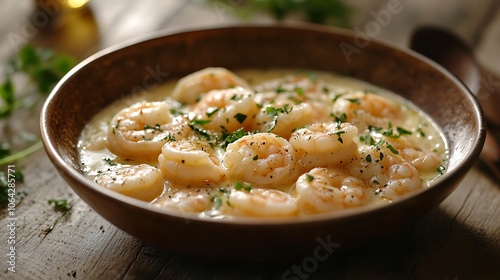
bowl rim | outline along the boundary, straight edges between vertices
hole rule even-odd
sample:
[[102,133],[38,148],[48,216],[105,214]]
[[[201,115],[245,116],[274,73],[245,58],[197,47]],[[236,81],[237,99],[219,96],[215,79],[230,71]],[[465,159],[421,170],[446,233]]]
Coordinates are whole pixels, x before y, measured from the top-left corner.
[[[152,212],[158,215],[164,215],[189,221],[203,223],[262,226],[279,225],[290,225],[323,222],[329,222],[360,217],[364,215],[377,213],[381,214],[422,195],[441,183],[463,171],[468,169],[468,165],[472,165],[471,159],[477,159],[484,143],[486,134],[486,126],[484,116],[478,101],[466,86],[457,78],[443,67],[430,59],[408,48],[404,48],[375,38],[370,37],[369,42],[384,48],[393,49],[401,54],[409,56],[428,64],[452,81],[457,87],[466,93],[467,101],[473,105],[473,114],[478,121],[474,139],[477,144],[464,156],[465,160],[461,161],[451,172],[446,172],[430,183],[430,187],[425,187],[399,198],[393,202],[381,204],[377,203],[357,208],[311,215],[286,217],[231,217],[223,219],[207,218],[200,217],[198,214],[161,208],[154,206],[150,203],[133,198],[102,187],[91,180],[85,175],[72,168],[63,158],[58,151],[57,147],[49,135],[48,118],[50,114],[49,109],[60,89],[75,73],[101,58],[112,54],[116,52],[168,36],[174,36],[185,33],[237,29],[286,29],[307,31],[354,37],[356,32],[342,28],[305,23],[269,23],[260,24],[226,24],[203,27],[187,28],[181,27],[171,28],[137,37],[125,41],[103,49],[91,55],[79,63],[62,78],[53,89],[45,101],[40,114],[40,120],[41,136],[44,148],[50,159],[59,172],[63,172],[84,186],[111,199],[148,212]],[[73,186],[66,182],[73,190]]]

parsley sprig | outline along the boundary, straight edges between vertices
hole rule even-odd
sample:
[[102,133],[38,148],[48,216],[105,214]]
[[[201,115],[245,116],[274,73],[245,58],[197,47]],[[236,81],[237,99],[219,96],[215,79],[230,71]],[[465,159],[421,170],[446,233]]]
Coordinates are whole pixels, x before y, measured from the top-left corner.
[[[75,65],[76,61],[73,57],[55,52],[54,50],[34,47],[33,45],[27,44],[19,50],[18,55],[11,59],[5,72],[3,82],[0,86],[0,119],[8,120],[14,113],[18,109],[24,106],[29,106],[27,100],[32,100],[34,95],[40,95],[43,99],[47,96],[58,81]],[[15,153],[5,138],[0,141],[0,165],[8,164],[19,160],[36,151],[42,147],[41,140],[35,143],[21,151]],[[13,77],[19,75],[23,75],[29,78],[35,87],[35,90],[31,90],[22,91],[17,89]]]

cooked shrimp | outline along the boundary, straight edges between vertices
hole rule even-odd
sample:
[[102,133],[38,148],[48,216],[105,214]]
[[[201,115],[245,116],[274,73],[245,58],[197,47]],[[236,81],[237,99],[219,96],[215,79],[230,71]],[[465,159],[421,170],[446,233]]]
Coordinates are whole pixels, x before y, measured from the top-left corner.
[[216,156],[216,152],[207,142],[196,139],[191,139],[187,138],[176,141],[168,142],[162,147],[162,151],[158,158],[159,163],[159,167],[165,179],[171,182],[179,183],[187,185],[203,185],[203,184],[219,182],[225,177],[225,171],[220,165],[219,161]]
[[401,156],[413,165],[422,175],[426,173],[431,173],[435,174],[443,161],[438,154],[432,151],[426,151],[420,150],[413,148],[403,148]]
[[296,182],[297,202],[300,211],[304,213],[320,213],[329,212],[341,209],[357,207],[364,205],[371,199],[370,193],[365,183],[361,180],[352,176],[346,171],[335,168],[315,168],[310,171],[300,176]]
[[203,127],[209,129],[220,132],[224,130],[227,132],[231,133],[242,127],[248,130],[259,109],[253,98],[253,92],[247,89],[240,87],[235,88],[219,90],[213,90],[202,96],[201,99],[194,108],[195,119],[199,119],[208,120],[209,122],[203,125]]
[[386,127],[388,120],[391,120],[397,123],[400,118],[401,109],[397,102],[390,99],[374,93],[358,92],[342,95],[337,99],[333,106],[333,113],[338,116],[346,113],[347,121],[357,126],[361,130],[366,129],[367,124]]
[[384,145],[379,146],[361,146],[359,149],[359,154],[348,166],[350,173],[356,175],[356,174],[371,186],[377,189],[376,193],[382,197],[391,200],[395,199],[405,194],[416,190],[422,187],[422,182],[418,172],[415,167],[408,162],[398,154],[396,154]]
[[187,104],[193,104],[198,100],[200,95],[214,89],[225,89],[240,86],[238,87],[250,88],[247,82],[232,72],[224,68],[214,67],[209,67],[190,74],[180,79],[177,84],[172,93],[172,97],[180,102]]
[[297,172],[295,153],[293,148],[287,140],[271,133],[256,133],[258,134],[247,135],[228,145],[222,159],[222,163],[227,170],[230,178],[236,181],[240,181],[247,182],[257,187],[274,187],[288,184],[294,181],[297,177]]
[[232,190],[229,195],[229,199],[228,201],[231,208],[232,206],[231,212],[236,215],[249,216],[265,216],[269,217],[274,216],[289,216],[294,215],[297,211],[297,206],[295,201],[290,194],[274,189],[264,189],[252,188],[250,191]]
[[139,164],[141,165],[132,166],[126,165],[116,166],[100,172],[95,178],[96,183],[104,187],[128,196],[136,198],[145,201],[150,201],[152,200],[161,194],[164,188],[164,181],[161,172],[155,167],[145,164]]
[[[287,98],[286,95],[277,95],[272,100],[272,104],[269,105],[262,108],[255,118],[254,129],[255,130],[263,132],[269,132],[278,135],[287,139],[289,138],[293,130],[313,122],[314,120],[314,110],[310,103],[297,103]],[[261,104],[271,103],[269,102],[260,102],[270,97],[269,96],[261,97],[264,95],[260,94],[257,97],[257,102]]]
[[304,170],[308,170],[314,167],[325,167],[335,165],[344,164],[357,153],[357,145],[353,140],[358,132],[358,128],[348,123],[316,123],[297,130],[293,132],[290,141],[297,153],[299,163]]
[[109,127],[107,136],[108,144],[108,149],[115,154],[127,158],[155,158],[161,153],[161,148],[165,143],[183,138],[187,136],[191,130],[189,123],[186,119],[180,116],[174,118],[169,111],[169,107],[166,102],[143,102],[136,103],[129,107],[122,110],[114,116]]
[[210,204],[211,200],[211,193],[205,189],[178,189],[170,193],[170,192],[165,193],[163,196],[152,204],[161,208],[171,209],[181,211],[194,212],[199,213],[209,209]]

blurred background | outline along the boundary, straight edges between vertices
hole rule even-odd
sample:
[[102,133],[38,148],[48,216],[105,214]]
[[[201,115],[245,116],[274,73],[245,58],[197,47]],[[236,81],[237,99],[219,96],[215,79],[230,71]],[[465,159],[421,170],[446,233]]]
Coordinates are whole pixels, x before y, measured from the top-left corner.
[[[500,74],[500,2],[493,0],[445,0],[441,1],[425,0],[380,0],[376,1],[352,0],[162,0],[1,0],[0,8],[0,165],[14,161],[16,157],[8,161],[2,161],[2,157],[10,156],[27,147],[34,146],[33,151],[41,147],[38,134],[38,112],[44,99],[60,78],[79,61],[100,50],[130,40],[137,40],[156,32],[169,32],[241,23],[252,23],[263,24],[277,22],[293,23],[302,22],[330,25],[349,29],[357,33],[360,38],[378,39],[403,48],[408,47],[411,34],[417,26],[432,25],[448,29],[468,44],[481,64],[492,73]],[[500,88],[500,78],[484,75],[481,82],[487,86]],[[25,122],[28,117],[36,121]]]
[[81,57],[98,50],[134,38],[157,31],[182,28],[189,29],[237,23],[268,23],[281,20],[288,22],[307,21],[338,26],[361,31],[373,38],[383,40],[403,47],[407,45],[411,32],[417,25],[430,24],[448,28],[457,34],[474,48],[482,62],[500,72],[498,61],[483,59],[497,52],[500,35],[500,2],[493,0],[445,0],[441,1],[423,0],[379,0],[375,1],[355,0],[165,0],[145,0],[139,1],[120,0],[2,0],[0,4],[0,30],[1,46],[0,53],[3,59],[17,50],[20,44],[30,40],[62,46]]

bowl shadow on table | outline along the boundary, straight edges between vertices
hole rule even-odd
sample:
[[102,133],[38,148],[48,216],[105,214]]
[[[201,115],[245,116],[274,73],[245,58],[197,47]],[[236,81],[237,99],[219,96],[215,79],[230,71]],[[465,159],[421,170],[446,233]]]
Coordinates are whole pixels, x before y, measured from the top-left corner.
[[[342,244],[328,255],[324,250],[318,258],[313,250],[304,257],[277,261],[227,260],[222,261],[172,254],[160,248],[160,259],[165,265],[157,276],[180,275],[195,279],[213,276],[224,276],[228,279],[314,279],[318,278],[325,279],[406,279],[410,278],[423,279],[489,279],[498,274],[498,265],[500,258],[500,249],[491,238],[482,233],[480,229],[469,228],[439,207],[423,217],[417,222],[387,236],[359,246],[341,250]],[[152,273],[140,270],[140,264],[137,271],[131,270],[130,274]]]

